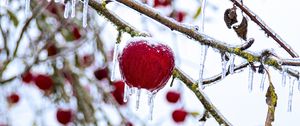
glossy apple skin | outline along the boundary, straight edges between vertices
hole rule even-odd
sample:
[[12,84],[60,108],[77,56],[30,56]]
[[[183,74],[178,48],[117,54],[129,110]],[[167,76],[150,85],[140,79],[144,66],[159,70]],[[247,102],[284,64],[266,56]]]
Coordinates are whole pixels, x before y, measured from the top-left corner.
[[171,75],[175,65],[174,59],[174,55],[171,49],[167,46],[161,43],[157,43],[149,42],[149,40],[137,40],[139,41],[134,41],[127,44],[123,51],[119,56],[119,62],[120,70],[122,77],[128,86],[131,87],[143,88],[148,90],[152,92],[160,89],[164,87],[169,79]]

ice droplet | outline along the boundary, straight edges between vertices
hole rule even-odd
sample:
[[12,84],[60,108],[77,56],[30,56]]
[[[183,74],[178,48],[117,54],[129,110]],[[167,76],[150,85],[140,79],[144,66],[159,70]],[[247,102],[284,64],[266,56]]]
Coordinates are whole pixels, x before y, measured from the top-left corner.
[[263,91],[264,89],[264,87],[266,76],[267,75],[265,71],[262,75],[261,73],[261,77],[260,90]]
[[[294,82],[297,80],[295,79],[294,78],[292,82],[291,80],[291,83],[289,83],[289,89],[288,102],[288,110],[286,111],[291,112],[292,112],[292,104],[293,94]],[[292,79],[292,78],[289,79],[292,80]]]
[[130,90],[128,85],[126,83],[124,86],[124,90],[123,101],[126,102],[127,102],[129,95]]
[[71,17],[74,18],[76,14],[76,3],[77,1],[76,0],[72,0],[71,5]]
[[141,89],[137,89],[137,92],[136,97],[137,95],[136,104],[136,110],[140,109],[139,108],[139,105],[141,93]]
[[70,6],[70,2],[68,1],[65,5],[64,14],[64,18],[68,18],[69,16]]
[[150,92],[148,96],[148,101],[150,116],[150,120],[153,120],[153,116],[154,102],[154,98],[156,94],[156,92]]
[[281,71],[282,77],[282,86],[285,87],[286,83],[286,81],[287,71],[286,73],[287,69],[286,67],[282,67],[282,73]]
[[88,6],[89,0],[84,0],[84,1],[83,5],[84,3],[83,8],[83,17],[82,21],[84,29],[87,25],[87,18],[88,10]]
[[198,83],[198,87],[199,89],[203,89],[203,80],[204,66],[206,58],[208,46],[206,45],[202,45],[201,47],[200,62],[199,78]]
[[113,82],[116,78],[115,79],[116,73],[116,71],[117,57],[119,49],[119,45],[117,42],[114,47],[113,58],[113,63],[112,66],[113,64],[112,68],[113,66],[112,70],[111,79]]
[[230,67],[229,68],[230,74],[233,74],[234,72],[234,68],[235,64],[234,66],[235,55],[233,54],[231,54],[230,57]]
[[225,78],[227,71],[227,67],[226,69],[227,63],[226,56],[224,52],[223,54],[221,54],[222,68],[222,79]]
[[253,88],[253,82],[254,72],[249,64],[249,68],[248,81],[248,91],[251,92],[252,92]]
[[202,0],[201,7],[200,19],[201,25],[200,32],[204,32],[204,28],[205,16],[205,12],[206,0]]
[[30,0],[25,0],[25,16],[28,17],[30,12]]

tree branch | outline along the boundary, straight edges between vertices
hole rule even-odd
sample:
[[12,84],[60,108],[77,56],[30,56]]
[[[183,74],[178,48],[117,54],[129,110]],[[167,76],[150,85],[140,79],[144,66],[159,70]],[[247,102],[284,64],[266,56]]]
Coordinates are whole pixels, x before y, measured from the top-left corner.
[[264,30],[266,34],[272,38],[294,58],[299,57],[299,56],[285,41],[269,27],[254,13],[244,5],[238,0],[229,0],[232,2],[238,7],[247,15],[249,16],[252,21],[256,23],[262,30]]

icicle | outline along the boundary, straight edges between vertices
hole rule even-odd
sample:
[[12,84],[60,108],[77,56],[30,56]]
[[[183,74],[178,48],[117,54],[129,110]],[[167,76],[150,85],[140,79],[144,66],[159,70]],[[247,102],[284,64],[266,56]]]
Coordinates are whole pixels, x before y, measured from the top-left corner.
[[206,0],[202,0],[201,7],[200,19],[202,26],[201,24],[200,32],[204,32],[204,28],[205,16],[205,12]]
[[233,74],[234,72],[234,64],[235,56],[236,55],[232,54],[230,56],[230,67],[229,68],[230,74]]
[[135,88],[133,86],[132,88],[130,88],[129,96],[130,94],[130,96],[135,93]]
[[148,96],[148,102],[150,114],[150,120],[153,120],[153,116],[154,102],[154,98],[156,94],[156,92],[150,92]]
[[285,87],[286,83],[286,81],[287,71],[286,73],[287,69],[286,67],[282,67],[282,73],[281,71],[282,77],[282,86]]
[[203,80],[204,66],[206,58],[208,46],[206,45],[202,45],[201,47],[200,62],[199,78],[198,83],[198,87],[199,89],[203,89]]
[[251,92],[253,88],[253,82],[254,72],[249,64],[249,68],[248,81],[248,91]]
[[71,5],[71,17],[74,18],[76,14],[75,11],[76,13],[76,0],[72,0]]
[[300,71],[298,74],[298,89],[300,92]]
[[129,85],[128,87],[126,83],[124,87],[123,101],[126,102],[127,102],[129,96],[130,90]]
[[[294,83],[296,79],[293,80],[293,82],[292,80],[290,84],[289,82],[289,90],[288,103],[288,110],[286,111],[291,112],[292,112],[292,105],[293,93]],[[290,79],[292,79],[291,77]]]
[[84,1],[83,5],[84,3],[83,10],[83,17],[82,21],[84,29],[87,25],[87,18],[88,10],[88,6],[89,0],[84,0]]
[[264,89],[264,85],[266,77],[266,73],[265,71],[262,75],[261,73],[261,77],[260,90],[263,91]]
[[25,0],[25,16],[28,17],[30,12],[30,0]]
[[139,105],[141,93],[141,89],[137,89],[137,92],[136,97],[137,95],[136,104],[136,110],[140,109],[139,108]]
[[64,14],[64,18],[68,18],[69,17],[70,5],[70,1],[68,1],[65,5]]
[[227,71],[226,65],[227,66],[226,54],[224,53],[225,54],[221,54],[222,64],[222,79],[225,78]]
[[119,45],[117,42],[114,47],[113,58],[113,64],[112,68],[113,66],[112,70],[111,79],[113,82],[116,78],[115,79],[116,74],[115,76],[116,72],[117,57],[119,49]]

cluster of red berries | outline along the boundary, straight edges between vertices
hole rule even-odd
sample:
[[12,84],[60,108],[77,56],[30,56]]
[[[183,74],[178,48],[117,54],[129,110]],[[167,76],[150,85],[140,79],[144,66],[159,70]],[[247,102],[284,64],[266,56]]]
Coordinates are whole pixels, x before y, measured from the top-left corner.
[[34,82],[35,85],[40,89],[44,91],[48,91],[51,90],[52,86],[53,88],[54,83],[51,77],[51,76],[44,74],[33,75],[30,71],[23,73],[21,77],[22,77],[23,82],[27,83]]

